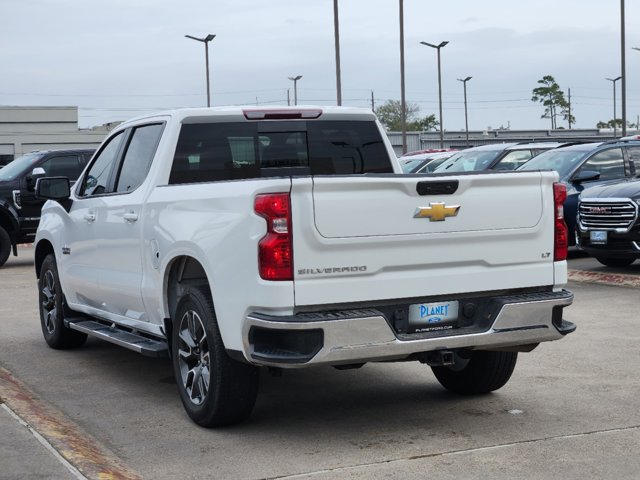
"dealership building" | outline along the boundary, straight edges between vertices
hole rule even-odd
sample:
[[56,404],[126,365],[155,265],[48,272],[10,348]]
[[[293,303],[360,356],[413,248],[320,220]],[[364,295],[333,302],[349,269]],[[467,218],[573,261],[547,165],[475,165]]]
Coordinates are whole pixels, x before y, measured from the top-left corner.
[[72,106],[41,107],[37,106],[0,106],[0,166],[4,165],[21,155],[38,150],[49,150],[73,148],[97,148],[108,133],[117,123],[104,125],[88,129],[78,129],[78,107]]

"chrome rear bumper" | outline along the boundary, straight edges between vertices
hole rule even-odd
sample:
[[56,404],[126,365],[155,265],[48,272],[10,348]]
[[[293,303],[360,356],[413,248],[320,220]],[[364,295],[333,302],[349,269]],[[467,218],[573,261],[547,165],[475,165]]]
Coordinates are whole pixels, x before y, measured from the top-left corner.
[[[477,333],[427,337],[423,334],[413,335],[396,335],[383,314],[375,309],[364,309],[325,313],[303,314],[286,317],[281,317],[252,313],[245,318],[243,330],[244,356],[251,363],[262,365],[292,368],[316,365],[332,365],[401,359],[415,353],[466,348],[489,350],[556,340],[575,330],[575,325],[562,319],[562,309],[573,302],[573,293],[565,291],[514,296],[500,308],[490,328]],[[297,355],[288,348],[265,349],[264,344],[269,342],[259,338],[277,338],[279,334],[299,337],[308,348],[303,354]],[[268,332],[266,336],[260,337],[255,332]],[[311,348],[314,341],[318,342],[317,348]]]

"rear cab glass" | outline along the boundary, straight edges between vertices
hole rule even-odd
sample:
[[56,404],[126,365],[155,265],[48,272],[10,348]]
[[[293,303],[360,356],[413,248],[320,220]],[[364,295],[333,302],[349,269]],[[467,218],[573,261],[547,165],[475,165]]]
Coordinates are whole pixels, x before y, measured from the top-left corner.
[[276,121],[184,124],[181,128],[168,184],[179,184],[257,178],[291,174],[308,175],[344,175],[374,173],[393,173],[393,167],[379,130],[374,121]]

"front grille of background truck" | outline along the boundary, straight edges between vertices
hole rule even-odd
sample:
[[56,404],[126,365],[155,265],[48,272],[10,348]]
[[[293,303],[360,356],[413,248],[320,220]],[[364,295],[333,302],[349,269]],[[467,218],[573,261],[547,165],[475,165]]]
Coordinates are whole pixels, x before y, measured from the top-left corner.
[[579,222],[584,230],[605,230],[628,231],[636,221],[638,214],[638,207],[634,202],[628,199],[605,199],[591,200],[587,199],[581,201],[579,205]]

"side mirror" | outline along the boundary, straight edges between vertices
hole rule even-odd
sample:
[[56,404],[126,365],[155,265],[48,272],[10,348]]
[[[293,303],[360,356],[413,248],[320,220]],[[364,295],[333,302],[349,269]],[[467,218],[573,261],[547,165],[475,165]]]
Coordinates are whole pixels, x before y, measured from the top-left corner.
[[35,188],[37,198],[44,200],[67,201],[70,196],[70,183],[68,177],[44,177],[37,180]]
[[35,167],[30,174],[26,176],[26,178],[27,182],[31,183],[38,179],[43,177],[47,175],[45,171],[42,167]]
[[575,176],[571,178],[570,182],[579,184],[588,181],[598,180],[600,177],[600,172],[594,171],[585,170],[578,173]]

